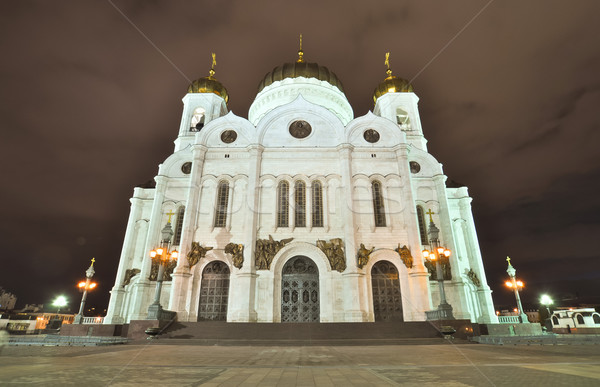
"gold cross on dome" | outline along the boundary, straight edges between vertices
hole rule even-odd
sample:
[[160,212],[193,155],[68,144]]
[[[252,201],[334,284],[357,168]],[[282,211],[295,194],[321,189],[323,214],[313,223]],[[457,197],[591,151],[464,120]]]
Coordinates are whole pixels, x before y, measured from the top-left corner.
[[433,223],[432,215],[435,214],[430,208],[427,213],[426,211],[426,214],[428,214],[430,218],[430,222]]
[[93,258],[92,257],[91,262],[92,267],[95,262],[95,258]]
[[168,223],[171,223],[171,219],[173,215],[175,215],[175,213],[174,213],[171,211],[165,214],[168,215]]
[[302,34],[300,34],[299,39],[299,46],[298,57],[297,62],[299,63],[303,63],[304,61],[303,57],[302,42]]
[[209,78],[213,77],[215,73],[214,67],[215,67],[217,63],[216,62],[216,55],[215,53],[211,53],[212,59],[211,69],[209,71]]
[[509,266],[511,266],[511,261],[510,263],[511,260],[509,256],[507,256],[506,261],[507,261]]
[[387,52],[385,55],[385,60],[384,64],[386,65],[388,69],[390,68],[390,64],[389,60],[390,52]]

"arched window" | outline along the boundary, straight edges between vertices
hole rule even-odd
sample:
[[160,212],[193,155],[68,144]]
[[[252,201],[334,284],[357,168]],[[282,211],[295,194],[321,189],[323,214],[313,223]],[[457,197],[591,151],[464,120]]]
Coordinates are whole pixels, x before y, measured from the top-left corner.
[[205,121],[205,110],[202,108],[196,108],[194,111],[191,121],[190,130],[191,132],[195,132],[199,131],[203,128]]
[[381,183],[377,181],[373,181],[372,184],[373,205],[374,209],[375,225],[377,227],[386,227],[385,211],[383,201],[382,191],[381,187]]
[[600,324],[600,314],[595,313],[595,314],[591,315],[593,316],[593,320],[594,324]]
[[226,227],[227,210],[229,191],[229,185],[227,181],[223,181],[219,183],[217,190],[217,200],[215,212],[215,216],[214,227]]
[[420,235],[421,244],[423,245],[427,245],[429,244],[425,225],[425,214],[423,209],[421,206],[417,206],[417,213],[418,223]]
[[277,195],[277,227],[289,227],[289,184],[285,181],[281,181],[278,186]]
[[410,123],[410,121],[408,113],[400,108],[397,108],[396,112],[396,116],[397,124],[406,128],[407,128]]
[[314,181],[312,184],[312,227],[323,227],[323,202],[322,187],[320,181]]
[[295,201],[295,207],[294,209],[295,213],[295,217],[294,221],[295,227],[306,227],[306,187],[305,183],[301,181],[297,181],[295,184]]
[[181,240],[182,231],[183,225],[183,220],[184,216],[185,208],[184,206],[181,206],[178,211],[177,214],[175,230],[174,235],[174,239],[173,244],[175,245],[179,245]]
[[583,325],[585,324],[583,316],[581,314],[577,314],[576,319],[577,319],[577,323]]

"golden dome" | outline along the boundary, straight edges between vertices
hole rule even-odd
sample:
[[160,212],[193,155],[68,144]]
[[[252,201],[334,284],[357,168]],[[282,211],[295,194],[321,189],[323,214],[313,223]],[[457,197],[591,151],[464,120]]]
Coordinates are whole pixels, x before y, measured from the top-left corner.
[[385,94],[392,92],[414,92],[412,85],[406,80],[392,75],[392,71],[389,66],[389,53],[386,53],[386,59],[385,63],[388,68],[386,72],[388,76],[376,88],[373,93],[373,99],[375,103],[378,98]]
[[321,66],[316,63],[303,62],[286,63],[280,66],[274,68],[271,72],[267,73],[263,80],[260,83],[258,87],[258,93],[266,87],[277,81],[280,81],[287,78],[296,78],[300,77],[309,78],[313,78],[327,82],[333,86],[337,87],[343,94],[344,90],[341,82],[334,73],[324,66]]
[[223,98],[227,104],[228,100],[228,94],[226,88],[218,81],[214,77],[215,72],[214,67],[216,64],[216,60],[214,52],[212,55],[213,61],[212,66],[209,72],[209,76],[198,79],[193,81],[189,86],[187,92],[190,93],[213,93]]

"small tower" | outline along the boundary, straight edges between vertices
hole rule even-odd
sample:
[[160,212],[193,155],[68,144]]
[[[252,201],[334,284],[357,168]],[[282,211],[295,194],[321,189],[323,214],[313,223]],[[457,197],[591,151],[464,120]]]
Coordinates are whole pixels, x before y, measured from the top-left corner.
[[377,87],[374,91],[373,98],[375,105],[374,114],[390,120],[397,124],[401,130],[405,132],[407,137],[407,141],[418,148],[426,151],[426,141],[423,135],[421,124],[418,111],[418,98],[414,92],[412,85],[406,80],[393,75],[390,66],[389,57],[391,53],[387,52],[385,58],[386,71],[387,77]]
[[182,99],[184,106],[178,138],[175,141],[175,151],[183,149],[193,141],[195,134],[201,130],[209,122],[228,113],[227,105],[228,99],[228,94],[226,89],[215,77],[216,55],[212,52],[212,64],[209,72],[209,76],[198,79],[192,82],[189,86],[186,96]]

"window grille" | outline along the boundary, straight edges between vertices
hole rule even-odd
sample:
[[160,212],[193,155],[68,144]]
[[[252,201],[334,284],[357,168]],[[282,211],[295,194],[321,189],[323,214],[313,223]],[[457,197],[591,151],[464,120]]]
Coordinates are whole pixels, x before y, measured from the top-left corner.
[[306,227],[306,187],[305,183],[301,181],[297,181],[295,184],[295,209],[294,207],[295,215],[295,227]]
[[183,225],[183,220],[184,216],[185,208],[184,206],[181,206],[178,211],[177,216],[176,225],[175,229],[173,245],[179,245],[181,240]]
[[281,181],[278,186],[277,211],[277,227],[288,227],[289,223],[289,184],[285,181]]
[[220,182],[217,191],[217,203],[215,211],[215,216],[214,227],[226,227],[227,210],[229,191],[229,186],[228,182]]
[[320,181],[316,181],[312,183],[312,227],[323,227],[323,202],[322,187]]
[[381,183],[375,180],[372,184],[373,205],[374,209],[375,225],[377,227],[385,227],[386,225],[385,212],[381,188]]
[[423,245],[427,245],[429,244],[426,230],[425,225],[425,216],[423,208],[421,206],[417,206],[417,214],[419,230],[420,234],[421,244]]

